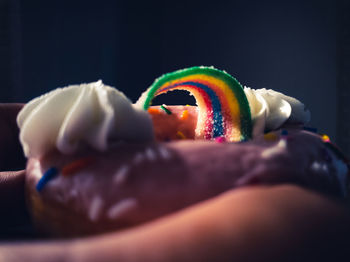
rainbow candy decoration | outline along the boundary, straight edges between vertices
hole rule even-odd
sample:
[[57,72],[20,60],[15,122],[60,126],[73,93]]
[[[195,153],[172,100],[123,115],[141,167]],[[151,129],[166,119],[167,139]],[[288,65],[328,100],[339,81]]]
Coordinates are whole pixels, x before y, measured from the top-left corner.
[[191,93],[195,97],[199,110],[196,131],[196,139],[214,139],[218,137],[223,137],[228,141],[241,141],[251,138],[252,130],[252,124],[249,104],[243,89],[239,82],[230,75],[223,71],[210,67],[193,67],[166,74],[157,79],[141,96],[136,104],[147,110],[156,96],[175,90],[185,90]]

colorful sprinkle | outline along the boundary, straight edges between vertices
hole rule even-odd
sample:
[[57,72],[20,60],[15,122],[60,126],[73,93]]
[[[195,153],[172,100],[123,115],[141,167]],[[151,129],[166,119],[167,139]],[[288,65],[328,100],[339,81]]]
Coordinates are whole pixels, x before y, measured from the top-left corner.
[[215,140],[215,142],[219,143],[223,143],[227,141],[226,140],[225,137],[216,137]]
[[153,149],[151,148],[147,148],[145,152],[145,155],[147,158],[148,159],[151,161],[155,161],[157,157]]
[[55,177],[56,177],[58,173],[58,169],[54,167],[51,167],[45,172],[38,182],[36,186],[36,190],[39,192],[43,189],[46,184]]
[[288,136],[288,131],[284,129],[282,129],[281,132],[281,136],[285,136],[284,137]]
[[216,137],[224,136],[227,141],[233,142],[251,138],[252,132],[252,124],[249,104],[245,94],[243,88],[237,80],[225,72],[211,67],[194,67],[181,70],[166,74],[157,79],[151,86],[139,99],[137,104],[146,110],[150,107],[153,99],[157,96],[173,90],[185,90],[190,92],[195,98],[199,109],[198,118],[195,134],[195,138],[200,139],[212,139]]
[[144,159],[144,155],[141,153],[137,153],[134,158],[133,161],[135,164],[140,164]]
[[180,119],[182,120],[186,120],[187,119],[189,115],[188,110],[184,110],[181,114]]
[[266,149],[261,153],[261,157],[267,159],[271,158],[279,154],[286,152],[287,145],[287,141],[283,139],[282,139],[274,146]]
[[181,131],[177,131],[176,136],[180,139],[186,139],[186,137]]
[[115,173],[113,181],[118,185],[122,184],[126,179],[129,169],[130,168],[126,165],[122,165],[124,166],[120,167],[116,174]]
[[63,176],[66,176],[71,175],[81,170],[92,163],[95,160],[91,157],[86,157],[77,160],[63,167],[61,172]]
[[158,148],[160,155],[162,158],[167,160],[171,158],[171,154],[169,150],[166,148],[161,146],[161,147]]
[[275,133],[270,132],[265,134],[264,135],[264,140],[269,141],[275,141],[279,138],[278,137]]
[[91,204],[89,210],[89,216],[92,221],[96,222],[98,219],[100,215],[102,210],[103,204],[104,203],[101,197],[100,196],[96,196],[92,199]]
[[325,134],[321,135],[321,137],[324,142],[330,142],[331,141],[329,136]]
[[160,107],[164,112],[165,110],[166,114],[171,115],[172,113],[169,109],[164,106],[166,105],[161,105]]
[[137,200],[133,198],[126,198],[117,203],[111,207],[110,208],[107,212],[107,214],[108,218],[113,219],[119,218],[131,210],[136,208],[137,206]]
[[159,114],[160,113],[159,109],[155,108],[151,107],[153,108],[148,108],[148,112],[151,114],[156,115],[154,114]]

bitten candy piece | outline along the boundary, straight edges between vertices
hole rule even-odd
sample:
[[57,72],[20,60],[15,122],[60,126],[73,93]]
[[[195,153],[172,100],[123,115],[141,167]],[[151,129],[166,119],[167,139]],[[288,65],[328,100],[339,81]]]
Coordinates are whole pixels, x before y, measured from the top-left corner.
[[195,97],[198,107],[198,119],[195,134],[195,138],[210,139],[218,137],[225,137],[227,141],[238,141],[250,139],[252,135],[252,124],[249,104],[245,94],[243,88],[237,80],[225,72],[211,67],[193,67],[186,69],[180,70],[164,75],[157,79],[146,92],[144,92],[136,104],[148,110],[153,98],[161,94],[174,90],[184,90],[188,91]]

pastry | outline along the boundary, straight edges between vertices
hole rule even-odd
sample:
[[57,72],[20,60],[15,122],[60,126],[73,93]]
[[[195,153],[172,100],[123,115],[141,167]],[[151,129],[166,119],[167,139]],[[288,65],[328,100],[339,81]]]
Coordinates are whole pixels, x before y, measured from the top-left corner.
[[[139,225],[177,211],[235,188],[259,184],[271,184],[292,183],[333,196],[342,197],[347,195],[348,175],[348,161],[326,135],[320,135],[313,129],[304,126],[310,118],[310,113],[300,101],[272,90],[243,88],[239,82],[227,73],[211,67],[194,67],[167,74],[157,79],[134,105],[123,94],[114,88],[104,85],[101,81],[58,89],[33,100],[24,107],[17,119],[20,130],[20,138],[25,154],[28,159],[26,181],[28,206],[34,222],[40,231],[57,236],[79,236],[117,230]],[[197,106],[151,106],[153,97],[177,89],[188,90],[196,98]]]

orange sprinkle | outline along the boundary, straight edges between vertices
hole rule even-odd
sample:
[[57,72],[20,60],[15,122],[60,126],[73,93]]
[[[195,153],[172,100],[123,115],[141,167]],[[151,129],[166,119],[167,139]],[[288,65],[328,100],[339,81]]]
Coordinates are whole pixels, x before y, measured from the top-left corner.
[[330,139],[328,135],[324,134],[322,136],[322,140],[325,142],[330,142]]
[[186,139],[186,137],[181,131],[177,131],[177,133],[176,134],[179,139]]
[[159,114],[160,112],[160,110],[156,108],[148,108],[148,112],[151,114]]
[[271,133],[268,133],[264,134],[264,139],[268,141],[273,141],[277,140],[278,137],[277,136],[275,133],[269,132]]
[[188,110],[184,110],[181,115],[180,118],[181,120],[185,120],[189,117],[187,116],[189,115]]
[[74,161],[63,167],[61,173],[65,176],[70,175],[79,171],[80,170],[93,162],[93,158],[91,157],[88,157],[84,158]]

